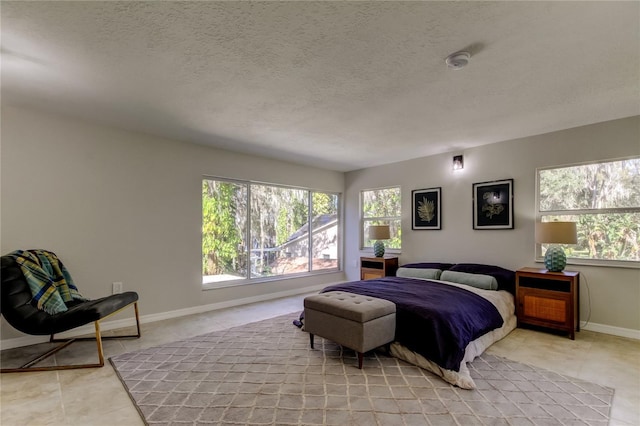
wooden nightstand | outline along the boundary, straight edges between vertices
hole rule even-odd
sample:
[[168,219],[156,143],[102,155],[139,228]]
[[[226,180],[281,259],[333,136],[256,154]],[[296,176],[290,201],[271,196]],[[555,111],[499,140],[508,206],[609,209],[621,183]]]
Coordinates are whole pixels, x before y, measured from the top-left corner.
[[545,269],[529,268],[520,268],[516,273],[516,310],[518,325],[527,324],[565,331],[570,334],[571,339],[575,340],[575,331],[579,331],[579,272],[568,271],[556,272],[550,272]]
[[386,257],[361,257],[360,260],[361,280],[366,280],[384,277],[387,276],[394,276],[398,268],[398,257]]

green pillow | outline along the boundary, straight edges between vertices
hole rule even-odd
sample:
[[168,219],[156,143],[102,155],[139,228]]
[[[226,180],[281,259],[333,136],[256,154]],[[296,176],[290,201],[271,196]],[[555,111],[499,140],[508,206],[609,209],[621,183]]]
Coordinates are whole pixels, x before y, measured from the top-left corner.
[[396,276],[401,277],[413,278],[424,279],[440,279],[442,271],[440,269],[418,268],[409,268],[399,267],[396,273]]
[[444,281],[448,281],[467,285],[486,290],[498,290],[498,285],[497,280],[493,277],[488,275],[476,274],[453,271],[444,271],[441,275],[440,279]]

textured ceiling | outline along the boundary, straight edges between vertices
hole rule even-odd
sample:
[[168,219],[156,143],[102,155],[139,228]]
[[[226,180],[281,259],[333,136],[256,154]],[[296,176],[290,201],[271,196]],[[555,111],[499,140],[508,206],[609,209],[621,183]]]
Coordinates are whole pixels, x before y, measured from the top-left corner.
[[[39,108],[174,139],[345,171],[465,148],[640,114],[640,2],[169,2],[1,2],[2,102]],[[469,66],[459,71],[448,70],[443,62],[447,55],[466,48],[472,55]]]

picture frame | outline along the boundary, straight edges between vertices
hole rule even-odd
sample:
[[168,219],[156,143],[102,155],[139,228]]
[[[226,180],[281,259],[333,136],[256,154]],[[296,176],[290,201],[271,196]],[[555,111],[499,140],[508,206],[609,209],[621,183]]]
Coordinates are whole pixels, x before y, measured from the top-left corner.
[[441,230],[441,187],[412,190],[412,230]]
[[514,182],[513,178],[493,181],[476,183],[473,184],[473,229],[483,230],[514,229],[513,187]]

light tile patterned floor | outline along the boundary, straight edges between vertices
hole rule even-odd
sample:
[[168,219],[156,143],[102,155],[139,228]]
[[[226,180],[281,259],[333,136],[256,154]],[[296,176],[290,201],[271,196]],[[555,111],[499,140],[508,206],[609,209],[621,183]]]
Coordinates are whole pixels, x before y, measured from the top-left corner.
[[[3,374],[0,378],[0,425],[114,425],[127,426],[144,425],[111,366],[108,362],[103,368],[98,369],[35,373]],[[487,353],[534,365],[570,376],[615,388],[611,425],[640,426],[640,341],[585,331],[577,333],[575,342],[563,336],[516,328],[508,337],[490,347]],[[143,338],[136,340],[106,341],[105,348],[107,357],[145,347],[152,346],[301,310],[303,295],[142,325]],[[64,351],[74,358],[86,357],[92,361],[95,357],[95,344],[80,341]],[[18,350],[2,351],[2,362],[9,362],[18,354],[40,348],[22,348]]]

